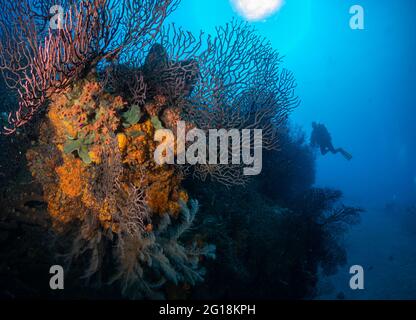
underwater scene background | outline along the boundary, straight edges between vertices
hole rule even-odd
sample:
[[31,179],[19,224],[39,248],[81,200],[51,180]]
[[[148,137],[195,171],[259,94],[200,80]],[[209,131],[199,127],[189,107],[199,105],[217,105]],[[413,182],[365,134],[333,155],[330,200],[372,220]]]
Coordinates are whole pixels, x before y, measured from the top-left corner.
[[[230,0],[60,0],[22,0],[18,5],[10,0],[0,1],[0,106],[2,126],[0,164],[0,298],[95,299],[339,299],[416,299],[416,135],[414,127],[416,99],[415,92],[416,1],[359,0],[355,1],[303,0],[270,1]],[[183,165],[157,161],[154,156],[160,143],[166,143],[166,138],[156,141],[157,131],[168,129],[179,139],[178,123],[184,123],[184,135],[196,129],[263,129],[262,173],[247,177],[241,164],[209,164]],[[51,266],[62,266],[65,276],[65,289],[53,287]],[[180,146],[173,147],[172,155],[179,158]],[[258,148],[250,142],[248,149],[254,154]]]

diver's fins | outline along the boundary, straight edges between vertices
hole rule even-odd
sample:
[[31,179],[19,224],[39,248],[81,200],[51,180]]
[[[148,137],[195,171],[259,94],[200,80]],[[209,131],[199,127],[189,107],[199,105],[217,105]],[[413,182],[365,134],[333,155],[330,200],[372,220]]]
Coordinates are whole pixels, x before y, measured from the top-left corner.
[[343,149],[340,149],[341,154],[345,157],[344,158],[348,160],[349,161],[354,157],[349,153]]

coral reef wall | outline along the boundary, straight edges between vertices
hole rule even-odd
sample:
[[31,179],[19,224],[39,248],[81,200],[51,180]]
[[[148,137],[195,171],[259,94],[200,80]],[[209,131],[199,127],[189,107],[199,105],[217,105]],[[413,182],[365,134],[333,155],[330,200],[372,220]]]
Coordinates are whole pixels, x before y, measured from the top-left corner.
[[[188,253],[177,241],[182,231],[166,242],[173,246],[170,250],[164,245],[164,251],[157,252],[159,247],[155,242],[160,241],[166,225],[180,223],[180,216],[186,213],[184,229],[189,228],[197,209],[195,202],[189,214],[186,206],[189,200],[187,192],[181,187],[182,175],[174,166],[158,165],[154,160],[156,145],[154,138],[156,116],[146,113],[157,104],[163,109],[164,96],[156,96],[154,101],[148,101],[142,109],[136,105],[130,106],[120,97],[105,92],[92,73],[89,78],[52,97],[46,117],[40,126],[39,139],[27,152],[27,158],[32,176],[41,184],[53,226],[57,232],[64,232],[69,224],[78,223],[82,225],[82,231],[76,240],[70,259],[76,258],[85,251],[91,251],[91,261],[85,276],[91,277],[101,269],[101,246],[104,241],[101,237],[115,240],[117,249],[114,253],[119,262],[119,274],[125,291],[139,282],[143,286],[137,289],[137,296],[141,289],[149,295],[152,291],[144,279],[142,264],[161,265],[158,282],[167,277],[176,284],[181,280],[194,282],[203,278],[196,276],[187,276],[187,272],[197,272],[197,260],[184,260]],[[192,255],[213,254],[200,247],[192,245]],[[169,252],[171,256],[167,258],[163,252]]]
[[[4,175],[0,201],[6,212],[1,215],[0,238],[4,260],[0,270],[2,277],[7,277],[7,271],[21,263],[24,250],[36,251],[34,245],[50,244],[42,254],[36,253],[26,256],[36,260],[34,274],[47,265],[66,264],[70,286],[65,297],[189,298],[221,298],[254,297],[303,298],[312,295],[319,267],[330,273],[345,257],[338,238],[360,210],[335,204],[341,195],[330,190],[312,189],[314,170],[313,155],[302,139],[289,136],[288,119],[291,111],[299,105],[294,76],[290,71],[281,68],[282,58],[266,39],[258,36],[252,27],[236,20],[218,28],[213,36],[196,36],[173,25],[165,26],[163,21],[180,3],[175,0],[61,1],[67,10],[61,31],[50,30],[42,23],[49,14],[38,2],[5,0],[0,5],[0,67],[7,85],[17,93],[16,108],[3,118],[5,132],[14,146],[2,158],[2,169],[13,154],[18,167]],[[202,163],[195,166],[168,164],[155,161],[155,133],[161,129],[172,129],[176,141],[178,121],[185,122],[185,134],[197,127],[206,133],[211,129],[262,129],[266,166],[262,175],[251,180],[243,174],[243,165]],[[18,286],[22,278],[17,274],[2,293],[8,296],[56,296],[41,285],[36,293],[37,282]],[[28,247],[14,239],[17,235],[32,242]],[[16,252],[7,252],[10,243],[19,247]]]

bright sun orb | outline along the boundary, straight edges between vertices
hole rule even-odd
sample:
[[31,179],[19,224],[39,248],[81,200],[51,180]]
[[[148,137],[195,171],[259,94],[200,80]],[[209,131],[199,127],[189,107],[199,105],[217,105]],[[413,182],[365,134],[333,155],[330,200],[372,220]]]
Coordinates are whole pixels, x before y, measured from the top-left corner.
[[231,0],[232,3],[236,10],[249,21],[255,21],[262,20],[270,16],[281,8],[283,4],[283,0]]

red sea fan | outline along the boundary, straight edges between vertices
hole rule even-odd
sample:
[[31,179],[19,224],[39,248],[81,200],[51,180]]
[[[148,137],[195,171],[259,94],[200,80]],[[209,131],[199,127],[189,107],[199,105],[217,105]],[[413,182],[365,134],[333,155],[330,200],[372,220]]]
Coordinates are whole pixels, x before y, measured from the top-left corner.
[[24,0],[17,2],[13,0],[4,0],[0,5],[0,68],[8,86],[17,91],[19,99],[18,110],[9,114],[9,126],[4,129],[6,134],[11,134],[31,120],[53,94],[61,92],[78,79],[84,77],[102,61],[106,59],[111,59],[119,54],[125,49],[133,45],[137,48],[143,48],[157,35],[165,19],[178,6],[179,0],[66,0],[59,2],[62,14],[59,24],[54,28],[50,27],[51,15],[53,7],[49,0]]

